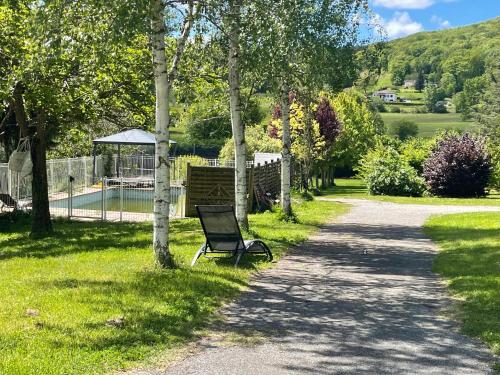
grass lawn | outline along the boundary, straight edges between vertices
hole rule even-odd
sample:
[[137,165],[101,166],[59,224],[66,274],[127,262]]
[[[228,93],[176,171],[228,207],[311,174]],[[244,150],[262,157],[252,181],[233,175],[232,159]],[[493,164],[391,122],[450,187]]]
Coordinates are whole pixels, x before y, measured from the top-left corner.
[[419,128],[419,136],[425,138],[431,137],[440,130],[455,130],[466,131],[471,129],[476,124],[472,121],[462,121],[460,114],[453,113],[439,114],[431,114],[423,113],[425,114],[405,113],[381,113],[381,115],[388,128],[389,134],[395,121],[402,120],[407,120],[415,122]]
[[359,179],[336,179],[335,182],[337,186],[331,188],[323,193],[324,196],[330,198],[348,198],[369,199],[373,200],[406,204],[444,205],[467,205],[471,206],[475,205],[486,206],[500,206],[500,193],[496,192],[491,194],[484,198],[451,198],[429,197],[408,197],[386,196],[375,196],[369,195],[365,185],[363,181]]
[[[489,344],[495,354],[500,355],[500,213],[474,213],[433,217],[425,225],[426,232],[439,246],[441,250],[438,254],[434,264],[433,270],[445,278],[453,295],[460,301],[458,312],[460,319],[463,323],[463,332],[471,336],[477,337]],[[500,372],[500,362],[497,362],[495,369]]]
[[[216,315],[216,309],[233,297],[248,284],[249,277],[257,270],[270,265],[261,258],[249,256],[237,270],[232,265],[232,261],[207,261],[202,258],[193,269],[187,265],[204,238],[197,219],[175,220],[171,226],[172,235],[171,250],[180,265],[179,269],[162,271],[154,268],[152,259],[150,223],[55,222],[56,236],[35,241],[28,238],[28,223],[7,224],[4,218],[0,225],[0,374],[97,374],[156,362],[160,356],[164,360],[191,341]],[[346,205],[315,201],[295,205],[300,224],[281,223],[273,212],[250,216],[252,235],[259,237],[268,242],[277,259],[291,245],[303,241],[322,223],[328,218],[346,211]],[[124,324],[120,327],[106,324],[107,320],[124,316]]]

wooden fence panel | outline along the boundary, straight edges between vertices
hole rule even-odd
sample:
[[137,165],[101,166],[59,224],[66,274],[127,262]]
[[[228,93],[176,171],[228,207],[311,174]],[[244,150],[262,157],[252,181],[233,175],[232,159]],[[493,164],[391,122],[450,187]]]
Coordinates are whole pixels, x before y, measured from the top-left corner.
[[[196,166],[192,166],[188,164],[187,169],[185,212],[186,216],[191,217],[197,216],[195,205],[211,204],[215,205],[224,204],[234,205],[235,197],[235,168]],[[247,169],[247,179],[251,194],[248,194],[248,202],[249,210],[252,209],[254,198],[254,191],[258,185],[263,192],[271,194],[274,197],[278,196],[280,191],[280,163],[279,162],[268,163]]]

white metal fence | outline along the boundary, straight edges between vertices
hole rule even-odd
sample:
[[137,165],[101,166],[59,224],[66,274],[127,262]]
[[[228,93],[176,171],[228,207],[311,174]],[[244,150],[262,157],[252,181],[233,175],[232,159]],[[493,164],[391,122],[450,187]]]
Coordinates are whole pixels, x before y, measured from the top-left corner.
[[[106,220],[148,220],[152,218],[153,206],[154,166],[154,157],[150,155],[130,155],[122,156],[112,155],[111,157],[103,156],[96,156],[95,165],[92,157],[47,160],[48,189],[51,212],[56,215],[60,216],[100,218]],[[5,193],[10,195],[23,206],[29,205],[31,201],[31,177],[23,178],[8,169],[8,163],[0,164],[0,193]],[[171,217],[183,217],[185,190],[181,183],[186,179],[187,164],[189,160],[185,158],[171,158]],[[234,162],[222,163],[217,159],[204,159],[201,164],[216,167],[223,166],[234,167]],[[253,163],[247,162],[248,167]]]
[[[59,216],[99,219],[110,221],[143,221],[152,220],[153,216],[154,192],[154,180],[150,179],[126,178],[103,178],[90,189],[83,191],[75,187],[76,180],[69,179],[68,196],[50,201],[51,212]],[[171,186],[170,191],[170,218],[184,217],[185,197],[185,188],[181,186]]]

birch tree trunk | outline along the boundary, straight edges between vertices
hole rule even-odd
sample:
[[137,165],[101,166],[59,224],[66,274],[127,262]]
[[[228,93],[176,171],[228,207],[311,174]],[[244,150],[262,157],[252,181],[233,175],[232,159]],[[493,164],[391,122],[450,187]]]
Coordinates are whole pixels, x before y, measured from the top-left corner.
[[244,123],[242,123],[241,114],[240,79],[239,64],[241,8],[242,0],[234,0],[230,3],[229,36],[229,53],[228,60],[229,76],[230,104],[231,120],[235,151],[235,199],[236,217],[241,228],[248,229],[247,183],[246,170],[246,156],[247,152],[246,148]]
[[291,199],[291,147],[290,114],[289,89],[286,84],[282,84],[281,93],[281,101],[280,99],[282,118],[282,148],[281,171],[281,206],[283,211],[286,216],[290,216],[292,214]]
[[169,250],[169,216],[170,194],[170,168],[168,155],[169,143],[169,86],[165,48],[165,21],[164,14],[165,4],[163,0],[151,0],[152,19],[151,17],[152,37],[153,68],[155,83],[156,103],[155,116],[156,120],[155,125],[155,184],[154,188],[153,243],[155,261],[159,267],[173,267],[173,262]]

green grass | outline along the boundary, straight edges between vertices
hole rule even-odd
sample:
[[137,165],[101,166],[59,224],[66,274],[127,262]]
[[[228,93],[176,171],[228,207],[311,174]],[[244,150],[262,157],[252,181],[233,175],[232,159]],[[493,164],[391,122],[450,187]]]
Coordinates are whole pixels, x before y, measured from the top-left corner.
[[462,121],[460,114],[453,113],[439,114],[429,114],[425,113],[421,114],[407,113],[380,113],[387,126],[390,134],[395,121],[404,120],[414,121],[419,126],[419,136],[425,138],[431,137],[440,130],[449,130],[470,131],[475,124],[473,121]]
[[406,89],[402,88],[398,90],[397,91],[398,97],[401,97],[407,99],[414,100],[418,100],[420,101],[424,99],[424,93],[413,89]]
[[[199,223],[194,219],[174,221],[171,225],[171,250],[180,268],[173,270],[160,271],[153,266],[150,223],[55,222],[56,236],[35,240],[28,238],[28,223],[7,225],[5,218],[0,225],[0,374],[99,374],[140,365],[155,363],[161,357],[172,355],[181,349],[214,319],[216,309],[246,286],[251,275],[257,270],[270,266],[263,258],[248,256],[240,268],[235,269],[229,260],[207,261],[203,259],[192,269],[187,264],[203,240]],[[278,222],[277,214],[267,213],[250,216],[252,236],[260,237],[268,243],[278,259],[290,245],[303,241],[328,218],[346,211],[346,205],[315,201],[295,205],[300,224]],[[122,316],[126,319],[122,328],[105,325],[107,320]],[[28,316],[27,309],[38,310],[39,316]]]
[[[438,254],[434,264],[433,271],[444,277],[448,282],[449,288],[459,302],[458,316],[463,323],[463,333],[479,338],[488,344],[496,354],[500,354],[500,213],[474,213],[470,214],[448,215],[431,218],[425,225],[426,232],[439,246],[441,250]],[[497,362],[495,369],[500,372],[500,362]]]
[[408,197],[386,196],[373,196],[369,194],[363,181],[359,179],[335,179],[336,186],[327,190],[323,194],[324,196],[330,198],[348,198],[367,199],[388,202],[407,204],[441,205],[461,205],[472,206],[476,205],[481,206],[500,206],[500,193],[496,192],[491,194],[484,198],[452,198],[430,197]]

